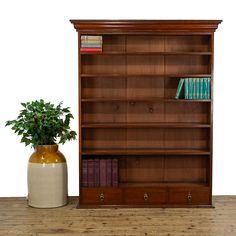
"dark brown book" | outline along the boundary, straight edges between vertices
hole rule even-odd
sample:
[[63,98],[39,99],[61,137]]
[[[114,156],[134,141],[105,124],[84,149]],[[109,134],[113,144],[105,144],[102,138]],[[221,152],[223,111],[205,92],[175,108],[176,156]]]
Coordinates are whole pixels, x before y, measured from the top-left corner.
[[86,162],[88,162],[88,171],[87,169],[88,173],[88,187],[94,187],[94,160],[90,159]]
[[82,187],[88,187],[88,178],[87,167],[88,169],[87,164],[87,160],[83,160],[82,163]]
[[94,159],[94,187],[99,187],[100,185],[100,163],[99,159]]
[[100,186],[102,187],[106,187],[106,160],[104,159],[100,159]]
[[113,187],[117,187],[118,185],[118,159],[112,159],[112,185]]
[[111,159],[107,159],[106,162],[106,186],[108,187],[112,186],[112,163]]

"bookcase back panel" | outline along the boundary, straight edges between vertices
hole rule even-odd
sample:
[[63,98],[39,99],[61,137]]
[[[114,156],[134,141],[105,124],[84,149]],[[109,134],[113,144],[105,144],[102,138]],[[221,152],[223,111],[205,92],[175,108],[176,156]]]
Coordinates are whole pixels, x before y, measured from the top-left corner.
[[164,169],[164,177],[163,181],[166,182],[192,182],[207,183],[207,171],[208,165],[206,164],[210,161],[208,156],[170,156],[165,158]]
[[186,103],[188,102],[184,103],[166,103],[165,106],[165,121],[168,122],[183,122],[200,123],[209,124],[210,122],[210,103],[196,103],[192,102]]
[[120,184],[124,183],[149,182],[159,182],[163,181],[164,171],[164,157],[162,156],[155,157],[145,156],[127,156],[129,157],[120,158],[119,161],[119,182]]
[[81,107],[82,113],[82,123],[103,123],[108,122],[106,123],[117,122],[126,122],[127,118],[126,109],[127,111],[127,104],[123,102],[97,102],[95,103],[86,103],[82,104],[82,109]]
[[127,55],[127,65],[126,70],[127,68],[127,74],[164,74],[164,56],[162,55]]
[[164,122],[165,117],[164,110],[164,105],[163,103],[153,102],[138,102],[134,103],[130,102],[132,103],[128,103],[127,108],[127,122]]
[[126,97],[126,92],[127,94],[126,87],[126,78],[122,77],[121,78],[101,77],[98,78],[94,77],[90,77],[82,79],[82,98],[122,98]]
[[122,128],[108,128],[104,129],[100,128],[89,128],[83,130],[83,138],[82,147],[86,149],[114,149],[112,148],[132,150],[139,149],[190,149],[205,150],[209,150],[209,145],[208,141],[209,137],[209,130],[196,128],[192,129],[188,128],[182,129],[176,129],[172,128],[168,129],[158,128],[140,128],[134,129],[130,128],[126,129]]
[[181,55],[183,56],[177,55],[170,55],[165,58],[165,73],[168,74],[185,74],[183,73],[191,74],[195,74],[193,73],[200,74],[209,74],[210,72],[210,56],[194,55]]
[[128,156],[119,158],[119,185],[126,184],[136,186],[140,183],[146,183],[151,185],[161,183],[196,183],[207,184],[207,170],[208,166],[209,158],[208,156]]
[[176,148],[177,149],[194,149],[205,150],[209,150],[209,133],[210,135],[209,129],[191,128],[186,129],[182,128],[183,129],[171,129],[165,130],[165,138],[164,147],[168,149]]
[[126,41],[126,37],[123,35],[103,35],[103,52],[113,52],[111,51],[120,52],[125,52],[126,48],[125,41]]
[[211,36],[207,35],[189,35],[179,36],[175,35],[173,36],[166,36],[165,39],[165,50],[168,52],[206,52],[211,51]]
[[139,35],[135,36],[127,35],[126,44],[126,48],[127,52],[164,52],[165,49],[164,44],[165,46],[164,38],[166,37],[162,36],[159,36],[151,35],[148,37],[145,35]]
[[82,134],[83,138],[82,143],[82,149],[98,149],[96,150],[103,149],[125,149],[126,147],[126,130],[124,129],[97,129],[85,129]]
[[163,77],[128,77],[127,80],[127,98],[140,98],[144,97],[145,99],[146,97],[163,98],[164,96],[164,81],[165,81]]
[[118,73],[125,74],[126,70],[125,59],[125,57],[121,55],[118,55],[113,58],[112,58],[108,55],[94,55],[90,54],[92,55],[83,55],[82,57],[81,68],[81,72],[85,74],[101,74]]

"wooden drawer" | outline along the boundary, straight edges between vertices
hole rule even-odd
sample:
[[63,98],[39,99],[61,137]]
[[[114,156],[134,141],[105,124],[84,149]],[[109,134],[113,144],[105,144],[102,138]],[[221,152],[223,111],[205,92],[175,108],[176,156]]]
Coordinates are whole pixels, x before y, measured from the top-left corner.
[[107,205],[112,205],[121,204],[122,202],[122,190],[118,188],[83,188],[81,189],[80,200],[80,204],[86,204]]
[[167,195],[166,189],[164,188],[158,189],[160,188],[130,188],[124,190],[125,199],[125,203],[128,204],[159,204],[166,203]]
[[187,189],[186,188],[184,189],[170,189],[169,192],[168,203],[171,204],[187,204],[191,205],[192,204],[205,205],[209,205],[210,203],[210,192],[208,188],[199,188],[195,189],[191,188]]

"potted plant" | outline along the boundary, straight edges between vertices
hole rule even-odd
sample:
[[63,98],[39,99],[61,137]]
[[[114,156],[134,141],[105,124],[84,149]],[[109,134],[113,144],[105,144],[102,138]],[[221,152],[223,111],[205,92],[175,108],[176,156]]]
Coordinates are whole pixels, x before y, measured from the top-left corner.
[[25,103],[20,103],[23,107],[16,120],[10,120],[6,122],[6,126],[11,126],[11,129],[18,135],[22,136],[21,140],[26,146],[31,144],[31,145],[35,150],[31,156],[28,163],[28,204],[33,207],[44,208],[58,207],[67,204],[67,166],[65,157],[58,149],[58,144],[60,143],[64,144],[67,140],[72,140],[76,138],[76,132],[70,129],[70,122],[73,117],[70,111],[69,107],[62,108],[62,102],[56,106],[49,102],[45,103],[43,99]]

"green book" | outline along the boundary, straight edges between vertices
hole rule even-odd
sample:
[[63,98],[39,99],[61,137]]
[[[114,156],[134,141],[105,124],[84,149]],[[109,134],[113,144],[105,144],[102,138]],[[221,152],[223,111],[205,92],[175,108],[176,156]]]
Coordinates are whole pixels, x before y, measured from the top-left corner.
[[196,78],[196,99],[200,99],[200,78]]
[[192,88],[193,92],[192,99],[196,99],[197,97],[197,86],[196,81],[197,83],[197,78],[192,78],[193,90]]
[[188,78],[188,97],[189,99],[193,99],[193,78]]
[[199,81],[200,92],[199,93],[199,99],[203,99],[203,78],[200,78]]
[[208,85],[207,78],[203,78],[203,99],[207,99],[207,91],[208,87],[207,89]]
[[176,95],[175,98],[178,99],[180,98],[180,94],[182,90],[184,82],[184,80],[182,77],[179,81],[178,86],[176,91]]
[[207,86],[207,99],[210,99],[212,97],[210,96],[211,90],[211,82],[210,78],[207,78],[207,83],[208,81]]
[[189,83],[188,78],[185,78],[184,81],[184,91],[185,89],[184,93],[185,95],[185,99],[189,99],[189,95],[188,86],[188,81]]

